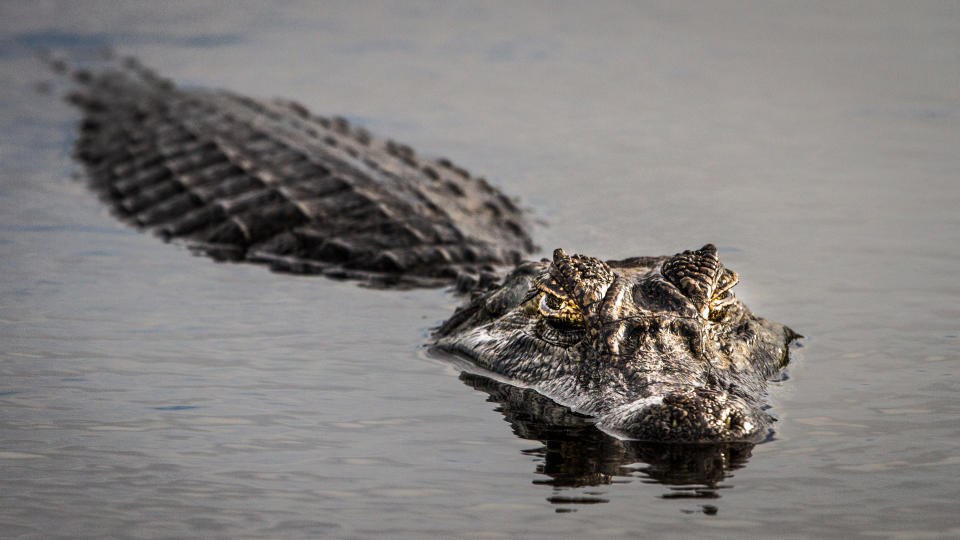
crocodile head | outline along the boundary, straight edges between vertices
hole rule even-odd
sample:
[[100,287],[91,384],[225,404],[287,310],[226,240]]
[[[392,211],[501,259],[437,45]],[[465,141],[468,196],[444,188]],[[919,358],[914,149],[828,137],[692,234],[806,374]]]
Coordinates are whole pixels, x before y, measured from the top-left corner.
[[436,347],[468,358],[483,371],[513,384],[529,387],[577,412],[595,417],[599,428],[618,436],[632,439],[681,442],[756,441],[769,432],[771,417],[763,411],[766,381],[788,363],[788,343],[798,336],[787,327],[753,315],[730,291],[739,277],[720,263],[714,245],[668,257],[641,257],[608,262],[555,250],[552,260],[523,264],[506,277],[502,285],[476,296],[438,329]]

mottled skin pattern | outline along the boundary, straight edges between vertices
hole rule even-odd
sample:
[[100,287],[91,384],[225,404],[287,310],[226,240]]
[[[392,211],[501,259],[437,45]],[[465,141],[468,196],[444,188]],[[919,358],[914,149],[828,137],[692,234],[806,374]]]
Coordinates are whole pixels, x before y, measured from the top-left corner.
[[473,298],[437,331],[436,348],[468,357],[486,373],[534,390],[577,412],[595,417],[600,428],[617,436],[654,441],[749,441],[764,436],[771,419],[762,409],[766,381],[787,363],[787,343],[796,336],[787,327],[756,317],[729,292],[738,276],[722,266],[712,245],[674,256],[605,262],[556,250],[552,262],[521,262],[534,248],[523,211],[495,187],[446,160],[421,158],[407,146],[378,138],[342,119],[316,116],[297,103],[253,99],[230,92],[180,88],[129,58],[119,65],[94,72],[76,69],[52,59],[54,69],[72,75],[75,87],[69,98],[84,114],[74,155],[84,164],[91,185],[121,218],[169,239],[180,239],[214,257],[267,263],[278,270],[354,279],[382,285],[451,286]]
[[608,262],[555,250],[552,262],[527,263],[514,270],[501,286],[479,295],[439,328],[436,347],[469,357],[476,365],[515,384],[527,386],[578,412],[595,417],[601,430],[637,440],[691,442],[752,441],[766,436],[772,418],[762,410],[766,380],[777,373],[788,361],[788,343],[797,336],[787,327],[755,316],[730,292],[738,277],[720,263],[715,246],[709,244],[698,250],[660,258],[638,258]]

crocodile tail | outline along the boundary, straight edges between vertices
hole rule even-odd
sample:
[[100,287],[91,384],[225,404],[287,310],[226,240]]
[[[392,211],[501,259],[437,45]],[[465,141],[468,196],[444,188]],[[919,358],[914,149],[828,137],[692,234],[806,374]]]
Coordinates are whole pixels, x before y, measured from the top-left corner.
[[267,263],[276,270],[362,280],[377,285],[439,286],[457,284],[461,292],[491,281],[502,267],[515,264],[533,249],[526,217],[513,201],[489,183],[444,159],[423,159],[405,145],[379,138],[341,118],[319,117],[295,102],[256,99],[225,91],[181,88],[130,57],[94,71],[51,61],[53,68],[69,74],[75,85],[68,98],[82,113],[74,155],[85,167],[90,184],[122,219],[167,238],[181,240],[199,251],[219,259]]

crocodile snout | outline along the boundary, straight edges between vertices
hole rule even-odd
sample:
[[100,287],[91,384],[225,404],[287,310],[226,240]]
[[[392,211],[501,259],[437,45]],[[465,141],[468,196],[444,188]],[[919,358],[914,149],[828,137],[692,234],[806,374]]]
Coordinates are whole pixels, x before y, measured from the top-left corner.
[[716,442],[753,441],[765,435],[772,417],[734,396],[705,389],[669,393],[659,402],[641,406],[620,417],[619,426],[609,426],[633,439],[670,442]]

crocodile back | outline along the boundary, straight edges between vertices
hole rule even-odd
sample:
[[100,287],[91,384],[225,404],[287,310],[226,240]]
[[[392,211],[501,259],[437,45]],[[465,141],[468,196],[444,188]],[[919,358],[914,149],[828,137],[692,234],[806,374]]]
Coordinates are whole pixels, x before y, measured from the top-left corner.
[[78,86],[69,99],[84,112],[74,155],[85,165],[91,185],[121,218],[171,239],[181,239],[215,258],[269,263],[276,270],[364,280],[375,284],[438,285],[458,283],[462,290],[493,279],[500,266],[517,264],[533,247],[523,212],[499,190],[447,160],[421,158],[407,146],[373,136],[343,119],[316,116],[297,103],[254,99],[224,91],[182,89],[130,59],[122,67],[95,72],[73,71]]

